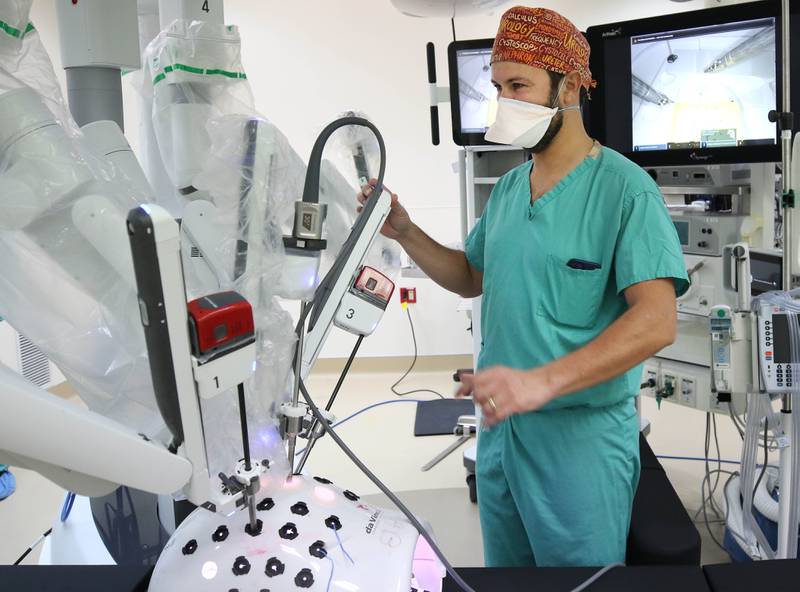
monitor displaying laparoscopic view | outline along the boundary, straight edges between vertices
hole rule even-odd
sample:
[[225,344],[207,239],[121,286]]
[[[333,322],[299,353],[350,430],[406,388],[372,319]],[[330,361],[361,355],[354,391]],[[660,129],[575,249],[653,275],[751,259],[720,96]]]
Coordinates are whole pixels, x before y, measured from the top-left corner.
[[460,107],[461,127],[461,133],[484,133],[493,122],[496,116],[497,106],[497,92],[492,83],[490,61],[492,49],[489,47],[477,49],[464,49],[457,52],[459,98]]
[[775,45],[776,23],[774,17],[755,20],[631,37],[632,146],[634,151],[729,147],[776,143],[775,126],[767,118],[768,112],[776,106],[776,54]]

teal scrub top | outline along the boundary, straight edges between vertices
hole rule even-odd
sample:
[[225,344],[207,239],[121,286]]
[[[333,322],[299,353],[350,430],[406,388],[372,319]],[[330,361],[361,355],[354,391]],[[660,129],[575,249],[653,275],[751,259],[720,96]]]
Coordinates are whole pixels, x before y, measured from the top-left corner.
[[[478,360],[478,369],[499,365],[520,369],[534,369],[570,353],[591,342],[628,309],[623,290],[636,283],[661,278],[673,278],[678,296],[687,290],[689,282],[679,240],[657,185],[643,169],[613,150],[596,144],[596,149],[552,189],[531,204],[530,181],[532,161],[516,167],[499,180],[482,215],[465,242],[465,252],[470,265],[483,272],[483,294],[481,306],[482,347]],[[641,383],[641,365],[605,383],[553,400],[544,409],[584,406],[598,407],[612,405],[637,394]]]

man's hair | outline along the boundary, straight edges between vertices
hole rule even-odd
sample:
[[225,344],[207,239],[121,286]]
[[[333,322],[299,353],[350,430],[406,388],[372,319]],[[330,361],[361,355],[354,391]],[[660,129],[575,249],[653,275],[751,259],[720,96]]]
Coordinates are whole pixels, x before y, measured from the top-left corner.
[[[550,80],[551,85],[550,98],[550,106],[557,100],[557,95],[559,88],[559,86],[566,75],[547,70]],[[579,104],[582,109],[583,107],[588,95],[586,88],[582,86],[580,90],[579,100]]]

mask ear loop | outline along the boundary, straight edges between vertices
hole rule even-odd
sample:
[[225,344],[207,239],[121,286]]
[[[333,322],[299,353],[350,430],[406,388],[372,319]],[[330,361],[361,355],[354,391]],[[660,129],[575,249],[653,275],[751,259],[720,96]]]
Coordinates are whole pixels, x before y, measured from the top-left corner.
[[557,109],[557,113],[562,112],[569,110],[581,110],[580,104],[568,106],[563,108],[558,108],[558,99],[566,81],[566,74],[559,84],[555,100],[551,108]]
[[[564,84],[566,80],[566,74],[561,80],[558,87],[555,99],[552,104],[550,108],[558,108],[559,97],[561,92],[563,89]],[[560,108],[559,111],[561,110]]]

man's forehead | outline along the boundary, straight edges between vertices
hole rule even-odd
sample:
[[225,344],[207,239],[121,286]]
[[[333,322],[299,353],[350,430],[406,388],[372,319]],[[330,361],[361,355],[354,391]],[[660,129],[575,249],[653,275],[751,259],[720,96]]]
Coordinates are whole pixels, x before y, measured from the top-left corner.
[[544,69],[514,62],[497,62],[492,65],[492,78],[493,82],[508,82],[517,79],[526,80],[533,82],[549,81],[549,73]]

